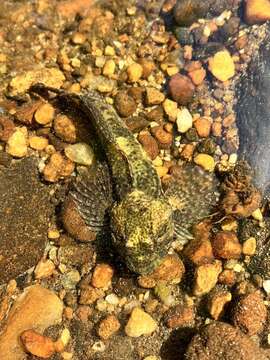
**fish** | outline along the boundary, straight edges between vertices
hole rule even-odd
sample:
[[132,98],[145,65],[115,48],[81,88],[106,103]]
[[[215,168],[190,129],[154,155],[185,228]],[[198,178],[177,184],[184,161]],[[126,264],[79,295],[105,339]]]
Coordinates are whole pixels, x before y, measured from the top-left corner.
[[[178,239],[189,241],[193,237],[190,231],[191,226],[210,213],[217,199],[216,180],[213,174],[207,173],[198,167],[187,167],[181,171],[181,175],[177,177],[164,189],[156,170],[152,162],[134,135],[127,127],[112,105],[108,104],[100,94],[91,90],[84,94],[74,94],[37,84],[31,88],[36,92],[44,90],[56,92],[60,102],[66,101],[70,106],[75,105],[82,111],[92,124],[99,142],[106,155],[106,164],[98,164],[94,172],[95,177],[89,177],[87,171],[82,171],[74,185],[71,195],[78,208],[79,213],[89,228],[97,231],[104,228],[105,220],[109,218],[109,230],[111,234],[113,245],[130,270],[139,274],[147,274],[154,270],[167,254],[173,240]],[[100,198],[97,194],[105,194]]]
[[245,160],[252,167],[254,174],[253,179],[255,186],[260,189],[265,198],[270,198],[270,106],[270,34],[269,31],[259,48],[258,52],[251,61],[246,71],[241,77],[236,89],[237,99],[235,107],[237,124],[239,135],[239,146],[238,153],[239,159]]

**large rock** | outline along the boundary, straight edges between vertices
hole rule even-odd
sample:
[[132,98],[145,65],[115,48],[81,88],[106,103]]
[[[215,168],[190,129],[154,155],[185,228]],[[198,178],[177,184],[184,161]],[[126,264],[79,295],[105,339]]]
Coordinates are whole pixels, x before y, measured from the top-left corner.
[[35,265],[42,256],[47,238],[48,219],[52,208],[49,199],[49,186],[46,186],[40,182],[37,166],[37,163],[34,158],[26,158],[20,161],[17,161],[8,168],[0,168],[0,237],[0,284],[5,282],[19,275]]
[[[24,291],[13,305],[8,315],[5,325],[0,334],[0,349],[1,359],[10,360],[25,360],[27,357],[19,341],[19,337],[22,333],[24,331],[28,329],[34,329],[41,333],[48,327],[62,321],[63,304],[61,300],[57,297],[55,293],[38,285],[34,285],[25,289]],[[2,358],[2,353],[5,356]]]

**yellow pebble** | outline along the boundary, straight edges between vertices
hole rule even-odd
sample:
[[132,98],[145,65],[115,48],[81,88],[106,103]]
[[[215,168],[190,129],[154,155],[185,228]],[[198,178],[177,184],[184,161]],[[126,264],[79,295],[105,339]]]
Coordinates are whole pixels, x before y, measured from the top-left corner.
[[143,73],[143,68],[140,64],[136,63],[132,63],[134,64],[129,65],[127,69],[127,73],[129,81],[132,82],[137,82],[141,77]]
[[243,246],[242,251],[244,255],[246,255],[251,256],[255,254],[256,250],[256,239],[253,237],[249,237],[243,244]]
[[44,137],[40,136],[33,136],[29,138],[29,144],[32,149],[42,151],[40,150],[44,150],[47,147],[48,143],[48,139]]
[[227,81],[228,80],[234,76],[235,72],[235,67],[234,62],[230,54],[227,50],[223,50],[216,53],[213,57],[209,59],[209,69],[212,74],[219,80],[223,82]]
[[197,154],[199,155],[195,156],[194,161],[197,165],[199,165],[205,169],[205,170],[209,171],[213,171],[215,167],[215,162],[213,157],[207,154]]

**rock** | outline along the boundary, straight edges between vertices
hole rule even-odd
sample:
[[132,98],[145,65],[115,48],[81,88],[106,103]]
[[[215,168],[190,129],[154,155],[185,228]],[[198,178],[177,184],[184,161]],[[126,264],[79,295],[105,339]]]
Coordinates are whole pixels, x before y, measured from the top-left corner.
[[209,292],[214,288],[218,280],[218,277],[222,270],[222,265],[221,261],[215,259],[212,263],[204,264],[197,267],[195,273],[195,280],[194,289],[193,291],[195,296],[201,296],[208,293]]
[[110,315],[103,319],[99,325],[98,330],[97,332],[101,339],[106,340],[108,339],[117,332],[120,328],[120,324],[116,316],[114,315]]
[[191,79],[193,83],[193,84],[197,86],[202,84],[206,76],[206,72],[204,68],[200,68],[192,71],[188,73],[188,75]]
[[76,140],[76,129],[72,119],[65,115],[61,114],[60,114],[58,115],[57,115],[54,121],[54,130],[57,136],[63,140],[69,143],[74,143]]
[[255,343],[239,330],[228,324],[220,322],[214,322],[201,329],[199,334],[194,336],[185,354],[185,358],[188,360],[215,360],[228,359],[237,360],[267,360],[267,357],[263,350],[258,347]]
[[65,154],[67,158],[78,164],[88,166],[92,165],[94,158],[94,153],[92,149],[88,144],[84,143],[77,143],[75,144],[69,145],[65,147]]
[[55,152],[57,153],[52,154],[50,158],[48,163],[45,166],[43,170],[44,179],[49,182],[55,182],[59,180],[61,178],[70,176],[71,174],[74,170],[74,163],[69,159],[65,159],[59,152]]
[[182,75],[178,73],[178,74],[173,75],[169,81],[168,85],[169,91],[174,101],[181,105],[186,105],[191,102],[195,91],[195,87],[192,82],[190,78],[184,75]]
[[156,321],[148,314],[140,308],[134,308],[131,314],[125,329],[126,334],[131,337],[139,337],[143,335],[149,335],[153,333],[157,328],[158,327]]
[[56,6],[57,13],[61,16],[66,18],[71,19],[74,17],[78,14],[82,15],[86,15],[87,11],[93,6],[94,2],[95,1],[89,0],[61,0],[61,1],[57,3],[57,8]]
[[189,26],[198,19],[203,17],[207,14],[209,2],[207,0],[204,4],[198,0],[189,1],[187,0],[183,0],[181,1],[177,1],[173,11],[174,17],[175,20],[178,25],[183,26]]
[[8,138],[7,145],[6,152],[15,157],[21,158],[27,155],[28,140],[27,136],[28,138],[27,128],[23,127],[21,128],[16,128],[12,135]]
[[55,111],[54,107],[50,104],[48,103],[44,103],[39,106],[34,115],[35,120],[38,124],[43,125],[47,125],[51,123],[54,117]]
[[231,286],[235,284],[236,280],[236,275],[234,271],[235,270],[226,269],[220,274],[219,279],[219,283],[229,286]]
[[210,134],[211,129],[211,125],[212,123],[210,119],[205,117],[201,117],[194,122],[194,126],[197,131],[198,135],[201,137],[208,137]]
[[25,289],[23,293],[21,294],[12,307],[8,315],[7,319],[0,337],[0,353],[5,355],[5,360],[25,360],[26,358],[25,354],[18,340],[23,331],[34,328],[41,333],[48,327],[60,322],[62,318],[63,307],[63,303],[55,294],[55,293],[38,285],[34,285]]
[[228,80],[234,76],[235,72],[235,67],[234,62],[230,54],[227,50],[223,50],[218,52],[215,55],[209,59],[209,63],[208,67],[210,72],[219,80],[223,82],[227,81]]
[[36,83],[42,83],[49,87],[60,88],[65,80],[65,76],[59,69],[55,68],[45,68],[41,69],[36,69],[28,71],[18,75],[11,80],[10,85],[11,92],[14,96],[18,94],[26,92],[30,87],[32,85]]
[[224,259],[237,259],[241,256],[242,248],[235,233],[230,231],[222,231],[217,233],[215,237],[213,238],[212,243],[213,250],[215,257],[221,258]]
[[111,77],[114,73],[116,68],[116,64],[115,64],[114,60],[110,59],[105,62],[105,63],[102,71],[104,76]]
[[132,115],[136,110],[137,105],[136,104],[135,100],[124,91],[119,91],[115,97],[115,100],[114,105],[116,109],[120,116],[127,117]]
[[173,134],[165,130],[163,126],[156,126],[151,129],[151,132],[155,137],[158,142],[160,150],[161,149],[168,149],[171,147],[173,140]]
[[75,32],[72,37],[72,42],[76,45],[80,45],[84,44],[87,39],[86,35],[82,33],[78,32]]
[[256,292],[249,294],[241,296],[238,300],[233,309],[233,315],[232,319],[234,325],[238,327],[244,332],[251,336],[262,332],[267,319],[267,309],[264,303],[262,295],[258,290]]
[[194,158],[194,162],[198,165],[199,165],[206,170],[211,172],[214,171],[215,165],[215,161],[213,157],[207,154],[204,154],[203,153],[196,155]]
[[94,303],[100,298],[104,296],[104,292],[100,289],[94,288],[93,287],[88,285],[89,286],[85,286],[81,291],[79,300],[79,304],[84,305],[90,305]]
[[15,127],[14,123],[11,118],[1,115],[0,118],[0,140],[3,141],[7,141],[14,132],[15,131]]
[[130,65],[129,65],[126,71],[127,71],[128,78],[129,82],[133,82],[132,83],[136,82],[142,77],[143,73],[143,66],[138,63],[134,63]]
[[192,261],[195,265],[199,265],[210,262],[214,259],[212,247],[210,240],[207,238],[199,237],[191,240],[187,245],[184,250],[184,253],[187,258]]
[[47,239],[47,233],[49,218],[52,214],[52,207],[50,201],[49,194],[50,188],[40,182],[36,159],[29,157],[13,164],[7,169],[1,167],[0,174],[0,195],[1,199],[0,206],[0,218],[5,220],[0,222],[0,266],[1,270],[0,275],[0,284],[15,277],[24,272],[36,264],[42,256]]
[[147,79],[151,74],[155,68],[155,64],[154,62],[147,59],[141,58],[140,58],[138,62],[142,66],[143,70],[142,77],[143,79]]
[[173,329],[178,328],[190,327],[195,324],[194,323],[195,319],[195,315],[194,308],[189,306],[180,305],[176,305],[172,310],[171,308],[166,316],[166,324],[169,328]]
[[68,245],[61,246],[58,251],[58,258],[60,262],[60,263],[65,264],[71,266],[80,267],[86,264],[90,265],[93,261],[93,259],[94,253],[93,248],[88,245],[80,244],[72,245],[66,244]]
[[32,124],[33,120],[34,114],[39,107],[43,104],[43,101],[39,100],[35,100],[37,101],[31,101],[24,104],[17,109],[15,115],[16,119],[20,122],[24,124],[28,125]]
[[180,133],[184,133],[188,131],[192,126],[193,124],[193,120],[192,116],[187,108],[182,108],[177,114],[176,125],[177,123],[177,128]]
[[135,133],[140,131],[144,129],[149,125],[149,121],[144,117],[140,116],[132,116],[127,119],[126,120],[126,124],[130,131],[131,131]]
[[147,131],[141,131],[138,137],[138,141],[140,142],[148,156],[149,156],[151,160],[153,160],[158,156],[159,152],[158,144],[154,137]]
[[208,306],[209,312],[213,319],[216,320],[220,319],[223,315],[225,306],[232,300],[232,295],[230,292],[221,288],[214,291],[211,295],[211,292],[208,301]]
[[35,276],[36,279],[40,279],[49,277],[54,273],[55,267],[54,263],[50,260],[49,259],[47,260],[41,260],[37,265],[34,272]]
[[145,101],[146,99],[146,105],[150,106],[155,105],[161,104],[164,100],[165,99],[165,95],[161,92],[158,90],[154,88],[147,87],[146,90],[146,96]]
[[263,23],[270,19],[270,1],[268,0],[245,0],[244,5],[245,3],[244,12],[244,18],[246,23],[250,25]]
[[162,105],[165,112],[169,118],[169,120],[174,122],[176,120],[178,111],[178,106],[176,102],[169,99],[165,99],[165,100]]
[[44,359],[51,357],[55,352],[55,345],[53,341],[48,337],[41,335],[35,331],[33,330],[25,330],[20,336],[20,338],[24,347],[27,352],[35,356],[37,356],[41,358],[46,358]]
[[247,239],[243,244],[242,250],[243,254],[249,256],[253,256],[256,252],[256,248],[257,242],[256,244],[256,239],[257,238],[251,237]]
[[31,136],[29,139],[29,145],[32,149],[40,151],[44,150],[48,145],[49,143],[47,138],[40,136]]
[[113,276],[113,269],[110,265],[106,264],[99,264],[95,267],[91,281],[92,286],[93,286],[96,288],[104,288],[106,289],[110,287],[112,278]]

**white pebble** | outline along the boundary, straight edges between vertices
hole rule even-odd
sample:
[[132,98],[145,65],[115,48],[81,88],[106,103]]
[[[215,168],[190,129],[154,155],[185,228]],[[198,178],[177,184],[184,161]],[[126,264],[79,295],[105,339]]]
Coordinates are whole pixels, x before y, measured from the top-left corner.
[[266,293],[269,294],[270,292],[270,280],[266,280],[264,281],[263,282],[263,287]]
[[177,115],[177,119],[176,121],[178,130],[180,133],[184,133],[188,131],[192,126],[193,122],[192,116],[187,108],[180,109]]
[[94,154],[92,149],[88,144],[84,143],[78,143],[76,144],[68,145],[65,149],[65,154],[68,158],[76,163],[87,166],[89,166],[93,163]]

